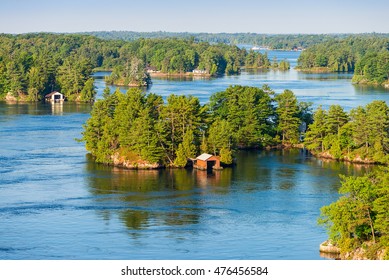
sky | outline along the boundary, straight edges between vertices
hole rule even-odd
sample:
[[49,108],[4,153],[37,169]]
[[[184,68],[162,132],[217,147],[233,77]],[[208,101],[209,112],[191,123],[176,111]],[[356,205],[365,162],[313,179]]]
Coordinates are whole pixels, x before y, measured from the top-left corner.
[[162,0],[158,1],[152,0],[43,0],[0,0],[0,33],[59,32],[110,31],[130,31],[149,32],[153,31],[227,33],[261,33],[276,34],[299,33],[309,34],[338,33],[364,33],[368,32],[389,33],[389,0],[328,0],[324,1],[304,0],[270,0],[266,1],[258,0]]

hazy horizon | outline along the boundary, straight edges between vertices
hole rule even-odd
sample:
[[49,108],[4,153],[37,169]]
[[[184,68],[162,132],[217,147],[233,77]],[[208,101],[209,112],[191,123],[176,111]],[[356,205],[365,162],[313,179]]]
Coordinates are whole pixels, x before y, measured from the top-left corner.
[[168,32],[209,33],[245,33],[268,34],[344,34],[367,33],[389,33],[389,17],[385,14],[389,9],[389,1],[381,0],[364,1],[338,0],[316,1],[301,0],[297,2],[282,0],[276,1],[263,1],[247,0],[241,3],[230,0],[223,0],[187,2],[175,0],[155,1],[135,1],[115,0],[108,2],[101,0],[73,0],[61,1],[39,0],[32,1],[24,0],[2,0],[0,12],[0,33],[14,34],[43,32],[58,33],[71,33],[101,31]]
[[244,32],[201,32],[179,31],[173,31],[159,30],[147,31],[125,30],[93,30],[89,31],[84,31],[66,32],[44,31],[34,31],[30,32],[12,33],[2,32],[1,34],[17,35],[30,34],[46,33],[51,34],[74,34],[83,33],[106,32],[120,32],[147,33],[179,33],[186,34],[184,33],[191,34],[243,34],[264,35],[270,35],[268,36],[275,35],[346,35],[351,34],[349,35],[368,34],[389,34],[389,32],[360,32],[334,33],[336,32],[328,33],[305,33],[301,32],[289,33],[266,33]]

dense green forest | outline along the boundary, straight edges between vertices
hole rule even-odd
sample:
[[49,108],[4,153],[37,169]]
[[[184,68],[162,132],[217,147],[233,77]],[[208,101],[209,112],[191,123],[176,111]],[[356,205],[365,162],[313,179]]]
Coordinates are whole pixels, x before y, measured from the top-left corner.
[[16,98],[33,101],[40,100],[48,93],[57,90],[65,94],[68,100],[85,101],[93,101],[95,93],[91,76],[94,69],[106,69],[113,70],[112,75],[107,78],[107,83],[113,84],[135,86],[147,86],[151,81],[148,70],[164,73],[187,73],[197,69],[209,75],[238,74],[243,66],[251,68],[270,68],[271,64],[267,56],[259,53],[225,44],[210,44],[206,42],[196,42],[192,39],[141,39],[129,42],[125,41],[102,40],[92,36],[84,35],[39,34],[9,35],[2,34],[0,38],[0,98],[4,98],[8,92]]
[[267,86],[261,88],[241,86],[231,86],[224,91],[213,94],[207,104],[201,106],[198,98],[192,96],[178,95],[170,95],[164,103],[162,97],[154,94],[147,95],[138,89],[130,89],[125,95],[118,90],[112,93],[106,88],[103,100],[97,100],[94,105],[91,117],[84,126],[83,141],[85,141],[87,150],[93,154],[98,162],[122,165],[131,168],[155,168],[167,166],[184,167],[187,163],[187,159],[195,157],[200,153],[207,152],[220,156],[223,164],[232,164],[234,150],[241,148],[260,148],[282,144],[287,145],[298,143],[301,130],[300,124],[311,120],[310,104],[298,102],[293,92],[286,90],[282,93],[277,95]]
[[326,42],[315,45],[302,52],[298,60],[298,68],[303,70],[320,71],[347,72],[354,72],[353,82],[359,83],[382,84],[389,84],[389,38],[385,37],[378,37],[374,36],[368,37],[349,36],[343,39],[333,39]]
[[355,68],[354,75],[352,80],[354,83],[379,85],[382,84],[389,88],[389,40],[386,48],[388,49],[377,52],[372,52],[368,53],[361,58],[357,63]]
[[315,154],[325,157],[356,162],[389,164],[389,109],[387,105],[384,101],[374,101],[364,107],[360,106],[351,110],[350,113],[345,112],[339,105],[331,105],[327,111],[319,107],[313,115],[314,121],[309,127],[304,142],[306,147]]
[[[238,74],[242,68],[255,68],[288,70],[290,66],[288,61],[270,61],[266,54],[261,53],[227,44],[205,42],[192,36],[186,37],[186,33],[181,34],[180,38],[166,38],[140,39],[128,41],[120,40],[104,40],[88,35],[50,34],[36,34],[12,35],[0,34],[0,100],[9,94],[16,98],[33,101],[40,100],[48,93],[57,90],[65,94],[67,100],[85,101],[89,102],[94,100],[95,92],[91,75],[93,70],[102,69],[113,70],[112,75],[106,79],[108,84],[136,86],[146,86],[151,83],[149,72],[172,74],[188,74],[195,70],[208,75]],[[389,61],[388,56],[389,40],[385,34],[362,34],[343,38],[343,35],[316,35],[314,42],[325,41],[302,52],[299,61],[299,67],[305,69],[323,67],[332,71],[355,71],[354,82],[381,84],[388,83]],[[304,42],[311,42],[309,35],[269,35],[269,38],[287,40],[298,39]],[[218,36],[245,36],[249,38],[253,34],[207,34]],[[166,35],[158,33],[155,37]]]
[[71,36],[44,34],[28,34],[15,36],[11,35],[0,35],[0,97],[4,97],[7,93],[33,101],[40,100],[46,94],[56,90],[60,90],[66,95],[69,100],[73,100],[88,101],[93,100],[95,93],[93,86],[93,80],[90,76],[92,72],[92,69],[100,65],[102,60],[101,51],[96,51],[101,45],[102,40],[88,36]]
[[[200,42],[208,42],[213,44],[221,43],[235,45],[246,44],[260,46],[265,46],[271,49],[293,50],[294,49],[304,49],[319,43],[330,41],[336,38],[340,39],[350,36],[350,34],[269,34],[247,33],[189,33],[185,32],[181,33],[175,32],[164,32],[160,31],[156,32],[144,32],[122,31],[97,31],[95,32],[85,32],[81,34],[92,35],[102,39],[134,41],[143,38],[152,38],[156,39],[167,38],[176,38],[193,39]],[[373,36],[376,37],[389,38],[389,34],[365,33],[367,34],[354,34],[352,36],[364,38]]]
[[389,173],[387,168],[386,167],[361,177],[342,177],[342,186],[338,192],[343,195],[335,202],[321,209],[321,217],[318,222],[327,228],[331,242],[340,248],[342,259],[361,259],[365,258],[370,259],[384,259],[389,260]]

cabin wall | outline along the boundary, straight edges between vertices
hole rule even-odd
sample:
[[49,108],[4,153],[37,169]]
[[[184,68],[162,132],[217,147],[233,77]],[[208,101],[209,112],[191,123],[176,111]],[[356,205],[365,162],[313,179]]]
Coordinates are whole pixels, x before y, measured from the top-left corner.
[[215,161],[214,169],[215,168],[220,168],[220,158],[215,156],[212,156],[212,157],[207,160],[210,161]]
[[206,169],[207,167],[207,162],[206,161],[198,160],[197,159],[197,163],[196,163],[198,167]]

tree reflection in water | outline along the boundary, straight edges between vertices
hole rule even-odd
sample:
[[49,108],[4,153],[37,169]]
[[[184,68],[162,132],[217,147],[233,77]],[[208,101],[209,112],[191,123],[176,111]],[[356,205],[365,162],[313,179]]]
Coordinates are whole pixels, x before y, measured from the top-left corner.
[[128,170],[110,166],[94,163],[93,159],[88,154],[86,168],[89,175],[88,179],[89,191],[94,195],[96,202],[104,209],[98,212],[107,223],[114,217],[118,217],[128,229],[131,236],[135,238],[141,235],[143,231],[151,230],[157,228],[170,227],[175,228],[188,226],[201,223],[202,214],[207,208],[207,200],[205,196],[211,193],[224,194],[228,193],[231,184],[232,168],[227,168],[221,171],[204,171],[188,169],[133,170]]

